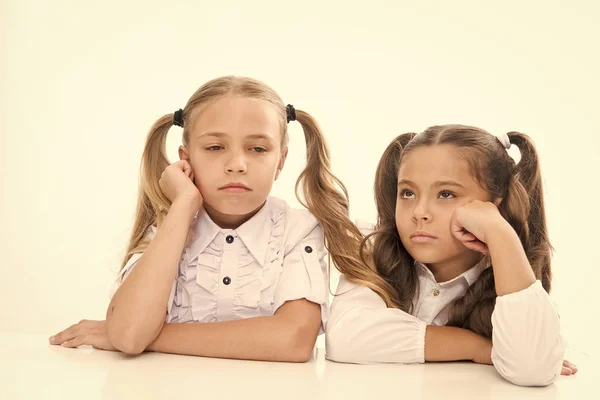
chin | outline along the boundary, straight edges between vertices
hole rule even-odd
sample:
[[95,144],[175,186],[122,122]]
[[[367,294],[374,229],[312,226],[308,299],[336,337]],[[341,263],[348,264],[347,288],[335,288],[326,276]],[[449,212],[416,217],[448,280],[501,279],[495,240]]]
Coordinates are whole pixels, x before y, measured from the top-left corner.
[[431,249],[417,249],[411,248],[413,249],[407,249],[412,258],[424,264],[435,264],[448,258],[436,251]]
[[222,198],[220,199],[205,199],[208,206],[221,214],[236,216],[243,216],[251,213],[261,206],[265,201],[252,201],[251,199],[233,198]]

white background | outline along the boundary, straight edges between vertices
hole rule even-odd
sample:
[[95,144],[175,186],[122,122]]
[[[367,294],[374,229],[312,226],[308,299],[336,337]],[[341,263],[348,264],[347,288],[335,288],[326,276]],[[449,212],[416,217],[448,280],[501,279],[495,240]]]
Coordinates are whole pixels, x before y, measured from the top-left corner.
[[[264,81],[278,91],[284,101],[313,114],[324,128],[332,151],[334,169],[351,193],[351,210],[353,218],[374,219],[372,184],[376,165],[384,148],[399,133],[422,130],[433,124],[458,123],[475,125],[496,133],[517,130],[530,134],[538,145],[546,188],[546,201],[551,239],[556,251],[553,261],[554,279],[552,297],[559,307],[564,333],[571,348],[586,355],[598,350],[593,329],[598,318],[598,232],[600,89],[598,48],[600,7],[595,1],[416,2],[371,0],[366,3],[311,1],[133,1],[3,0],[0,4],[1,77],[0,104],[0,206],[0,331],[53,333],[83,318],[104,318],[108,288],[117,271],[131,227],[137,191],[139,161],[147,131],[156,118],[183,106],[195,89],[211,78],[229,74],[250,76]],[[273,193],[296,205],[293,186],[304,162],[303,136],[299,124],[292,124],[289,161]],[[169,137],[169,152],[174,158],[181,133],[177,127]]]

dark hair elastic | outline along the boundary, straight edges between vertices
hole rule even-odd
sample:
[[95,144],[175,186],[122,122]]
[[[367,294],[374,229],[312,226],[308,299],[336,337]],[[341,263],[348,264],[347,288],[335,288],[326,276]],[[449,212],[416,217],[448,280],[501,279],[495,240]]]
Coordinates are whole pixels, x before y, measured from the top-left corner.
[[289,104],[288,104],[286,108],[287,120],[288,124],[291,121],[295,121],[296,119],[296,111],[293,105]]
[[176,111],[175,111],[173,115],[173,124],[177,126],[184,127],[183,111],[184,110],[180,109]]

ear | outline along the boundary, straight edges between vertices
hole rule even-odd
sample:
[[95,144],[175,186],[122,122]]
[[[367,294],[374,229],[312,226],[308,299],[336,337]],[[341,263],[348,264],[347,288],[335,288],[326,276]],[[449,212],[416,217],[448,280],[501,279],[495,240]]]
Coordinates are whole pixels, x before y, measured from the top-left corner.
[[180,160],[190,161],[189,160],[189,152],[186,146],[180,145],[182,146],[179,146],[178,152]]
[[288,152],[288,148],[286,147],[285,147],[282,152],[282,154],[279,161],[276,174],[274,180],[277,180],[283,168],[284,167]]
[[500,198],[496,198],[493,202],[496,206],[497,207],[499,207],[503,200],[503,198],[499,197]]

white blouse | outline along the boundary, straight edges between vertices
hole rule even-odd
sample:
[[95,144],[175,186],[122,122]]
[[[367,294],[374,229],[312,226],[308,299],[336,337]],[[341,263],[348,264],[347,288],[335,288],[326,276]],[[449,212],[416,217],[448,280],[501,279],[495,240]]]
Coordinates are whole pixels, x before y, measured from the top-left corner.
[[[173,284],[166,312],[166,322],[212,322],[273,315],[285,302],[304,298],[321,306],[322,334],[326,326],[328,306],[327,283],[327,264],[323,232],[315,217],[306,209],[292,209],[281,199],[269,197],[263,207],[248,221],[236,229],[222,229],[214,223],[202,207],[191,226],[191,237],[181,256],[177,277]],[[139,253],[132,256],[120,273],[111,291],[111,298],[143,254]],[[149,235],[151,239],[157,231],[153,226]]]
[[[454,279],[439,284],[429,269],[421,263],[415,263],[418,270],[419,290],[414,301],[414,311],[412,315],[398,309],[388,308],[380,297],[369,288],[352,283],[341,275],[336,295],[332,302],[326,336],[327,358],[333,361],[355,363],[424,363],[425,334],[427,325],[445,325],[448,321],[449,305],[456,299],[463,296],[469,287],[489,265],[489,258],[484,258],[480,263]],[[519,292],[497,297],[495,309],[492,315],[493,335],[492,361],[499,374],[515,384],[527,386],[543,386],[551,384],[560,376],[566,346],[560,334],[559,316],[540,282],[536,282],[529,287]]]

